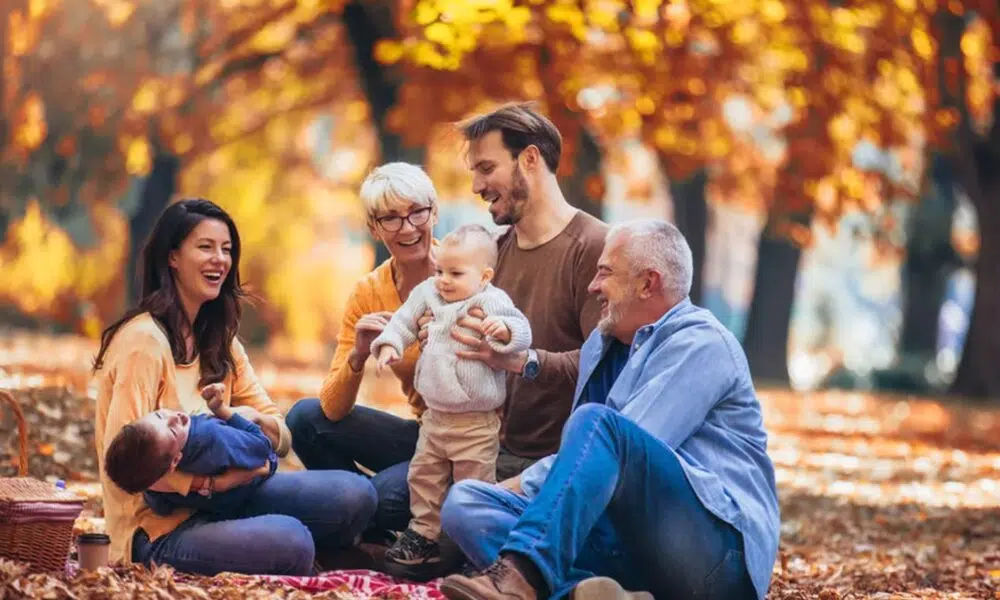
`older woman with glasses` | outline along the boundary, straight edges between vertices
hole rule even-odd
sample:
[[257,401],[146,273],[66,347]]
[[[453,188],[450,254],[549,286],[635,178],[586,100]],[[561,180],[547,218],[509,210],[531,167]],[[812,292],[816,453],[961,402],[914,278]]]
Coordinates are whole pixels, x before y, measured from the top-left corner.
[[[319,398],[301,399],[288,413],[286,421],[291,431],[294,451],[308,469],[336,469],[360,472],[358,465],[374,474],[372,482],[378,493],[378,508],[368,533],[369,537],[406,529],[410,516],[407,486],[389,485],[405,480],[408,464],[414,453],[418,435],[418,422],[413,419],[403,419],[379,410],[355,404],[370,346],[415,287],[434,273],[432,229],[437,219],[437,196],[432,182],[421,168],[407,163],[389,163],[374,170],[362,184],[360,195],[367,211],[369,230],[388,250],[392,258],[377,267],[356,285],[347,303],[330,370],[322,385]],[[416,417],[425,407],[413,387],[415,365],[420,351],[415,343],[393,367]]]

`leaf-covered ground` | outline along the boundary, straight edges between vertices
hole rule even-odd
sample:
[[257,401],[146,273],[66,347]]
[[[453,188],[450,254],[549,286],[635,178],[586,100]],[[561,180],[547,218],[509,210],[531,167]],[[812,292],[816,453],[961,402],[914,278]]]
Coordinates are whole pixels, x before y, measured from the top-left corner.
[[[761,394],[770,436],[770,451],[776,465],[782,511],[781,549],[769,597],[775,599],[1000,598],[1000,409],[921,399],[834,392],[802,394],[766,389]],[[0,387],[16,388],[31,426],[31,471],[36,477],[71,479],[71,487],[92,498],[77,529],[91,530],[103,527],[93,452],[93,402],[89,399],[87,366],[94,347],[87,341],[18,335],[0,340]],[[51,597],[156,597],[229,598],[238,592],[251,597],[294,597],[294,590],[265,587],[249,590],[229,585],[224,578],[211,580],[138,570],[121,570],[64,582],[54,578],[17,576],[15,564],[0,562],[0,597],[32,597],[25,586],[51,590]],[[255,366],[277,402],[286,408],[296,398],[316,394],[323,369],[290,369],[271,365],[263,357],[255,357]],[[0,475],[13,473],[13,419],[8,411],[0,411]],[[294,457],[283,468],[298,468]]]

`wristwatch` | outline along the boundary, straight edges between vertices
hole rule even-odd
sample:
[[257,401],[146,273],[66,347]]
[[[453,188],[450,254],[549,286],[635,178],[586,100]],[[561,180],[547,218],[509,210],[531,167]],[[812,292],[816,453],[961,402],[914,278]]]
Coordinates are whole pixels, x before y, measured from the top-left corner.
[[540,365],[537,352],[533,349],[527,349],[527,359],[523,367],[521,375],[524,380],[533,381],[538,375],[540,369]]

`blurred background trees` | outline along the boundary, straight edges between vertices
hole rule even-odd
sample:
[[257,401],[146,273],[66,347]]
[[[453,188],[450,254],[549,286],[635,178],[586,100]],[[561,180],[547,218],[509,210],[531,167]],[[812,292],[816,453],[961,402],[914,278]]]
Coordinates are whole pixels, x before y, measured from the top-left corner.
[[246,241],[246,275],[261,299],[244,334],[291,360],[325,360],[339,322],[342,303],[355,279],[385,257],[368,239],[355,190],[369,167],[399,159],[425,165],[444,198],[441,231],[465,220],[488,220],[472,193],[451,122],[501,101],[534,100],[560,126],[566,147],[560,176],[570,202],[611,222],[637,214],[670,218],[690,239],[698,268],[692,298],[712,309],[744,342],[756,378],[785,384],[953,391],[978,398],[1000,396],[1000,324],[994,307],[1000,305],[1000,209],[998,103],[1000,11],[995,0],[671,1],[340,0],[162,0],[153,4],[114,0],[0,0],[3,67],[0,99],[0,294],[8,321],[63,327],[92,337],[130,299],[136,254],[158,212],[180,194],[208,196],[231,210]]

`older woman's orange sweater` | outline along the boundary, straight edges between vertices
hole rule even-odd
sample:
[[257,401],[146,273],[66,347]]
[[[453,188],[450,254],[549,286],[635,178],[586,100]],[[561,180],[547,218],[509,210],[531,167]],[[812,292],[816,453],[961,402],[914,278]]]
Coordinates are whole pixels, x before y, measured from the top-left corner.
[[[327,418],[339,420],[348,414],[353,407],[364,375],[364,370],[354,371],[349,364],[348,359],[354,347],[356,322],[364,315],[382,311],[395,312],[403,305],[393,279],[392,270],[393,258],[381,264],[357,283],[347,302],[338,335],[335,353],[320,392],[320,400],[323,411]],[[414,376],[417,361],[420,355],[419,343],[408,347],[399,361],[391,365],[391,369],[400,381],[403,391],[415,415],[420,416],[426,407],[414,388]]]
[[[163,408],[193,413],[209,412],[199,389],[200,368],[198,361],[183,365],[175,364],[166,334],[148,313],[142,313],[121,327],[108,347],[102,366],[95,375],[97,390],[95,439],[103,493],[107,532],[111,539],[110,557],[112,561],[131,562],[132,537],[139,526],[154,540],[170,532],[191,515],[188,509],[177,509],[168,516],[158,516],[144,502],[141,494],[130,495],[116,486],[104,473],[104,457],[107,446],[123,426],[150,412]],[[292,438],[280,413],[256,378],[242,344],[236,339],[231,346],[236,369],[226,377],[224,402],[233,406],[250,406],[262,414],[277,419],[280,433],[277,455],[286,456]],[[190,492],[193,476],[175,471],[165,479],[176,492],[185,495]]]

